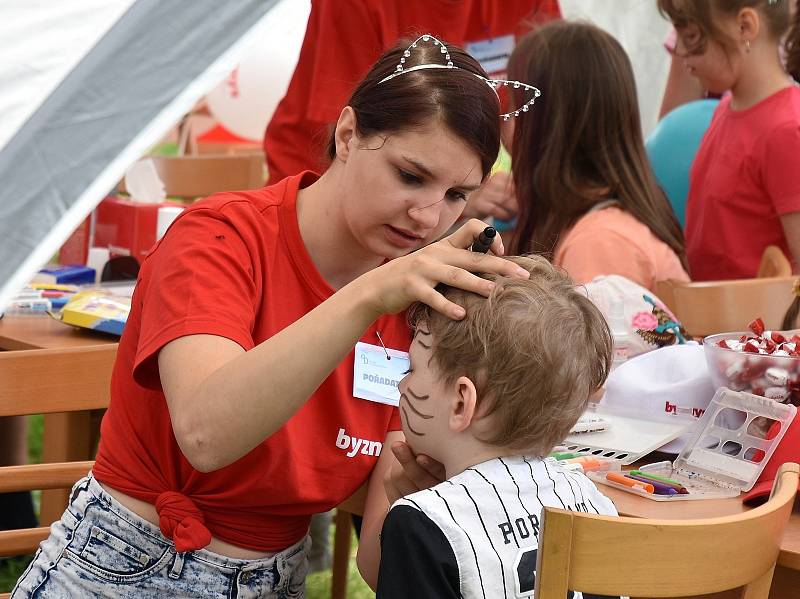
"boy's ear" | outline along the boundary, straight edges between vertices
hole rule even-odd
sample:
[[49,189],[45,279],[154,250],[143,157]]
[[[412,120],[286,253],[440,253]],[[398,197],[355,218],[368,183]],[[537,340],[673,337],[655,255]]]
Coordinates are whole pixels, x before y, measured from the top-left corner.
[[336,158],[345,162],[347,159],[351,150],[351,146],[356,136],[356,118],[354,110],[349,106],[345,106],[342,111],[336,124],[334,135],[334,139],[336,148]]
[[477,390],[472,380],[465,376],[457,378],[454,384],[455,389],[451,402],[448,425],[453,432],[461,432],[470,426],[474,418],[477,406]]

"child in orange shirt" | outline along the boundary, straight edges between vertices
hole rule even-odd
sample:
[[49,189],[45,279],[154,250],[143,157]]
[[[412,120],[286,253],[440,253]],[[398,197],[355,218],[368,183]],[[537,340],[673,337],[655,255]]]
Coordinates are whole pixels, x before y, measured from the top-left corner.
[[[509,251],[514,254],[533,252],[542,254],[566,270],[577,283],[587,282],[599,275],[621,275],[652,291],[658,279],[686,280],[682,230],[663,192],[658,187],[644,149],[633,72],[629,59],[618,42],[606,32],[588,23],[552,22],[521,38],[509,61],[509,78],[531,81],[544,91],[533,109],[507,122],[506,141],[513,159],[513,177],[520,209],[517,229]],[[515,89],[515,104],[524,97],[523,90]]]

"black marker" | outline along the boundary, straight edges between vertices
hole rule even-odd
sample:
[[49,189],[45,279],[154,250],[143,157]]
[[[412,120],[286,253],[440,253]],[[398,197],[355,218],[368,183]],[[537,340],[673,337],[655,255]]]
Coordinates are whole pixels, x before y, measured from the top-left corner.
[[493,227],[489,226],[484,229],[473,243],[470,248],[471,251],[482,253],[487,253],[497,233]]

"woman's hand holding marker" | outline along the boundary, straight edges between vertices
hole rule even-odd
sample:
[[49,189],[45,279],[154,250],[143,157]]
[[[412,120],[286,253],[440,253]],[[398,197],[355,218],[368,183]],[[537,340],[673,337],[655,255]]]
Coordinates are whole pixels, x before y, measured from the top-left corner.
[[478,276],[473,272],[492,273],[510,277],[528,278],[531,273],[502,257],[504,249],[500,236],[496,234],[488,248],[492,251],[484,255],[468,250],[483,233],[485,239],[486,223],[473,218],[451,235],[416,252],[393,260],[359,278],[351,285],[362,285],[367,293],[367,303],[377,316],[398,313],[415,301],[421,301],[434,309],[455,319],[462,319],[466,313],[463,308],[445,299],[435,288],[440,282],[488,297],[495,284]]
[[471,251],[484,254],[488,252],[497,234],[496,230],[492,227],[488,226],[480,233],[478,237],[473,243],[470,248]]

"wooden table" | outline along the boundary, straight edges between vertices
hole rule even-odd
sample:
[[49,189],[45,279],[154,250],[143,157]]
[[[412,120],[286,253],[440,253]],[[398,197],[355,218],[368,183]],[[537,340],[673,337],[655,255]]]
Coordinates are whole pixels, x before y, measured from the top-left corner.
[[[656,502],[604,485],[598,485],[602,493],[608,496],[614,502],[620,515],[656,519],[680,519],[709,518],[733,515],[745,512],[748,508],[744,506],[739,498],[672,502]],[[800,499],[798,499],[784,535],[770,593],[770,599],[789,599],[800,598]],[[714,595],[720,599],[737,597],[736,594],[727,593]]]
[[[65,325],[47,316],[21,316],[7,315],[0,320],[0,350],[17,351],[44,349],[56,349],[68,352],[77,348],[117,345],[119,338]],[[44,414],[43,462],[83,461],[93,459],[93,427],[91,411]],[[49,523],[59,518],[66,504],[67,491],[52,490],[43,492],[40,513],[40,521]],[[97,376],[106,380],[110,379],[110,371]]]
[[59,349],[69,349],[75,347],[84,347],[98,345],[117,344],[118,338],[100,333],[65,325],[47,316],[21,316],[7,315],[0,320],[0,350]]
[[[117,344],[117,338],[67,326],[48,317],[22,317],[6,316],[0,320],[0,350],[61,349],[65,351],[80,347]],[[652,501],[603,485],[601,491],[612,499],[621,515],[661,519],[704,518],[737,514],[747,510],[738,498],[668,503]],[[92,458],[86,452],[86,437],[89,426],[88,414],[84,413],[46,414],[43,459],[48,462],[77,461]],[[791,599],[800,596],[800,512],[797,508],[791,518],[782,543],[770,599]],[[55,516],[45,511],[46,503],[43,493],[42,522],[59,518],[65,504],[53,502],[51,510],[55,510]],[[347,502],[353,505],[342,507],[358,514],[364,499],[357,494]]]

